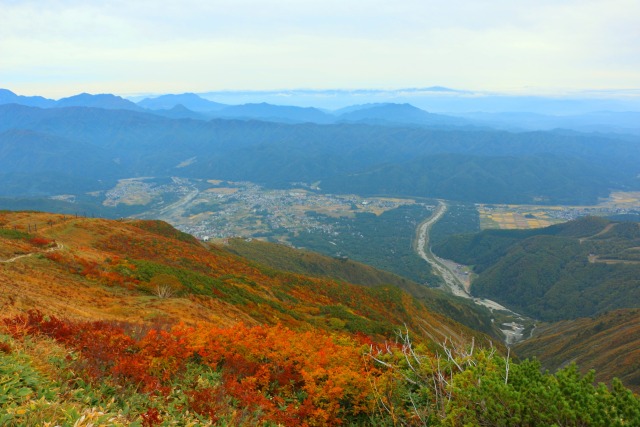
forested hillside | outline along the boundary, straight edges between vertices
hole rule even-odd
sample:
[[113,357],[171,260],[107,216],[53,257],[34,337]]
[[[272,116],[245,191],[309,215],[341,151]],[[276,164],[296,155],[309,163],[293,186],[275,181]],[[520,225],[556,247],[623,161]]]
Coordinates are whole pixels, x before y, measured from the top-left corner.
[[[356,124],[290,124],[218,119],[211,120],[175,119],[138,111],[77,107],[43,109],[13,104],[0,105],[0,151],[7,153],[0,160],[3,181],[12,181],[11,191],[4,190],[0,195],[24,196],[84,193],[92,181],[98,190],[112,179],[140,176],[181,176],[193,178],[251,181],[272,187],[287,187],[292,182],[319,183],[321,191],[340,193],[379,194],[446,198],[452,200],[495,203],[594,203],[613,189],[640,189],[639,172],[640,156],[635,139],[562,132],[511,133],[503,131],[456,128],[446,129]],[[21,175],[12,169],[13,159],[25,160],[27,155],[30,161],[29,174]],[[70,155],[52,157],[42,147],[52,141]],[[78,152],[86,153],[89,162],[68,163]],[[31,188],[39,181],[41,188]],[[180,164],[192,158],[188,165]]]
[[308,215],[321,222],[332,226],[334,233],[328,233],[321,229],[306,230],[296,234],[292,234],[289,239],[293,245],[331,256],[347,257],[399,275],[421,284],[432,287],[439,286],[441,278],[433,273],[431,267],[415,253],[413,246],[415,231],[419,223],[432,214],[431,205],[415,204],[401,206],[378,215],[370,213],[356,213],[353,218],[343,217],[338,218],[309,211]]
[[590,217],[538,230],[487,230],[477,234],[457,236],[434,247],[434,251],[441,256],[468,265],[473,265],[478,277],[473,281],[471,290],[474,295],[491,298],[517,311],[538,319],[550,321],[597,315],[617,308],[636,308],[640,303],[640,266],[637,249],[640,245],[639,224],[614,222],[600,218]]

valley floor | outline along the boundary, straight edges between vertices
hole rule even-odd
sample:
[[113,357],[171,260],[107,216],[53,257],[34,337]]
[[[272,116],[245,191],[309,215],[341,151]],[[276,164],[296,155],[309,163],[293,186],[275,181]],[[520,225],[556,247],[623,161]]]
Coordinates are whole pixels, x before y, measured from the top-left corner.
[[475,303],[500,314],[501,323],[499,328],[505,336],[505,343],[509,345],[516,344],[525,338],[523,333],[534,321],[509,309],[494,301],[482,298],[475,298],[471,296],[470,291],[471,284],[470,269],[452,261],[440,258],[433,253],[429,244],[429,233],[434,224],[442,218],[448,209],[448,205],[443,200],[439,200],[437,208],[433,215],[420,224],[417,230],[416,249],[419,256],[424,259],[443,280],[446,290],[456,296],[470,299]]

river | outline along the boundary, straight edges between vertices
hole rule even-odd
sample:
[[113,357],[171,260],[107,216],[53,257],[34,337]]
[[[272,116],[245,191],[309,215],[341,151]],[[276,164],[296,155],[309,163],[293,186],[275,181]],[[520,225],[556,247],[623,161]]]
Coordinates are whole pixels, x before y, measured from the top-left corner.
[[500,329],[505,336],[505,344],[510,345],[523,340],[526,318],[519,314],[514,312],[494,301],[482,298],[475,298],[470,295],[470,279],[467,268],[450,260],[446,260],[438,257],[432,252],[429,242],[429,233],[433,225],[444,216],[448,208],[446,202],[439,200],[435,212],[417,227],[416,250],[419,256],[424,259],[443,280],[444,284],[443,288],[453,295],[469,299],[478,305],[484,306],[493,312],[497,310],[503,313],[510,321],[500,324]]

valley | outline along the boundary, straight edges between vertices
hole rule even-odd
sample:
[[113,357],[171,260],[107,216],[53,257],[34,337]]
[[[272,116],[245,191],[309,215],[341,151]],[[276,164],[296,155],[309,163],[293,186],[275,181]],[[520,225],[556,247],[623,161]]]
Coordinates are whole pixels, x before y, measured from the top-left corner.
[[[442,220],[452,202],[444,200],[424,200],[412,198],[366,197],[351,195],[334,195],[322,193],[316,184],[296,183],[288,189],[269,189],[248,181],[200,180],[176,177],[164,181],[149,177],[121,180],[115,188],[105,192],[103,204],[113,206],[123,205],[136,206],[144,210],[136,218],[161,219],[204,241],[224,243],[231,238],[258,239],[281,243],[296,247],[306,247],[337,258],[350,258],[382,268],[429,286],[442,287],[452,294],[469,300],[492,311],[507,343],[514,344],[529,336],[536,323],[532,318],[515,312],[492,299],[471,296],[471,279],[476,276],[470,267],[435,255],[431,250],[429,234],[433,226]],[[638,192],[614,192],[607,198],[592,206],[504,205],[475,204],[474,210],[466,210],[464,215],[479,217],[480,227],[465,232],[483,229],[517,229],[532,230],[553,224],[559,224],[588,214],[607,215],[629,215],[639,211],[640,201]],[[413,239],[414,252],[426,263],[422,268],[412,261],[412,266],[398,268],[400,264],[391,260],[387,262],[378,257],[363,256],[358,245],[372,241],[365,229],[358,231],[361,215],[380,215],[394,212],[401,207],[416,206],[424,203],[427,211],[414,219],[415,225],[404,231],[407,239]],[[619,260],[589,255],[590,263],[638,263],[634,260]],[[456,216],[454,221],[465,222],[465,217]],[[374,223],[367,227],[372,231],[378,227]]]
[[[23,105],[27,98],[0,105],[0,283],[0,375],[8,372],[22,384],[9,391],[9,404],[0,394],[1,422],[18,420],[28,426],[34,406],[50,412],[36,419],[98,419],[120,425],[168,425],[188,411],[190,424],[241,425],[417,425],[495,425],[519,415],[548,426],[576,402],[575,393],[564,397],[557,384],[580,385],[579,395],[603,401],[577,411],[624,424],[637,417],[634,397],[615,377],[638,392],[636,333],[639,313],[640,209],[637,138],[626,134],[592,134],[564,131],[502,131],[427,113],[408,104],[356,105],[334,114],[318,110],[272,105],[217,106],[193,94],[172,98],[221,109],[214,115],[185,108],[147,101],[143,107],[112,95],[83,95],[47,106]],[[106,419],[72,397],[53,399],[49,391],[61,389],[65,396],[90,395]],[[499,409],[486,411],[480,401]]]
[[504,336],[504,340],[507,345],[513,345],[525,339],[523,333],[526,329],[535,327],[535,321],[510,310],[494,301],[484,298],[473,298],[470,293],[472,272],[470,268],[439,257],[432,252],[429,240],[429,233],[433,225],[439,221],[447,211],[447,203],[439,199],[438,204],[434,214],[418,226],[416,241],[416,249],[421,258],[425,260],[443,280],[443,287],[449,292],[456,296],[472,300],[476,304],[488,308],[494,315]]
[[[491,298],[470,296],[470,281],[475,275],[469,267],[437,256],[430,250],[429,231],[444,217],[451,202],[445,201],[322,194],[315,185],[300,183],[288,189],[267,189],[253,183],[218,180],[197,180],[173,177],[170,183],[154,183],[152,178],[135,179],[118,185],[119,197],[114,197],[115,190],[110,192],[109,203],[116,204],[142,200],[145,194],[155,195],[147,200],[144,212],[135,216],[141,218],[160,218],[201,240],[224,243],[230,238],[261,239],[297,247],[304,246],[338,258],[347,257],[395,272],[416,281],[426,280],[428,286],[444,286],[447,291],[491,310],[508,344],[515,344],[530,336],[535,327],[535,322],[532,318],[513,311]],[[610,215],[632,214],[638,210],[638,192],[616,192],[595,206],[495,205],[475,204],[475,214],[480,217],[480,229],[535,229],[547,224],[558,224],[587,214]],[[403,206],[412,206],[425,202],[428,209],[413,227],[416,254],[426,262],[424,267],[415,266],[398,269],[399,264],[361,256],[357,241],[372,241],[356,227],[361,214],[381,215],[386,212],[390,213]],[[606,259],[593,255],[588,258],[593,263],[633,263],[638,261]],[[371,231],[377,226],[371,222]],[[526,221],[517,220],[518,216]]]
[[401,0],[397,2],[248,0],[238,1],[0,1],[0,427],[640,427],[640,99],[639,0],[541,2]]
[[[320,193],[308,184],[300,183],[300,187],[283,190],[267,189],[251,182],[239,182],[216,180],[206,181],[172,177],[172,185],[157,185],[144,178],[122,180],[117,187],[109,191],[103,204],[114,206],[123,204],[144,206],[145,211],[133,216],[137,218],[161,219],[202,240],[226,239],[233,237],[266,237],[286,243],[289,233],[298,233],[303,230],[321,230],[329,235],[334,232],[332,225],[322,223],[308,214],[312,212],[326,215],[333,218],[345,217],[354,218],[356,213],[372,213],[377,215],[400,206],[415,204],[415,200],[386,197],[362,197],[354,195],[333,195]],[[144,204],[133,202],[146,199]]]
[[[335,231],[330,225],[310,216],[310,212],[322,214],[330,217],[354,217],[356,213],[372,213],[377,215],[401,206],[414,204],[424,199],[405,197],[378,197],[324,193],[317,185],[301,182],[289,184],[287,189],[271,189],[249,181],[228,181],[216,179],[205,180],[174,176],[166,179],[148,177],[122,179],[110,190],[88,194],[51,196],[51,199],[72,201],[92,197],[94,205],[109,207],[127,206],[138,211],[133,217],[164,220],[200,239],[223,239],[233,237],[263,237],[286,243],[288,233],[298,233],[303,230],[323,230],[329,234]],[[557,224],[588,215],[608,216],[625,215],[637,215],[640,211],[640,193],[618,191],[603,199],[596,205],[573,206],[569,205],[537,205],[475,204],[475,213],[480,219],[480,229],[532,229]]]
[[532,205],[476,204],[480,217],[480,225],[482,229],[522,229],[541,228],[575,219],[584,216],[613,216],[635,214],[640,213],[640,193],[635,191],[614,191],[607,197],[600,199],[597,205],[574,206],[568,205],[551,206],[547,205]]

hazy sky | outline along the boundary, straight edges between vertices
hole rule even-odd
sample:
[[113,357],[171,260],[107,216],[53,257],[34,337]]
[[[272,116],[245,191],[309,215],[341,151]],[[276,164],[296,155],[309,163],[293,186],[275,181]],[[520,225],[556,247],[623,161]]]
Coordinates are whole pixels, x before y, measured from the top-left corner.
[[178,1],[146,0],[0,0],[0,86],[21,94],[39,94],[56,98],[81,92],[125,94],[223,90],[228,89],[327,88],[388,88],[444,86],[460,89],[535,93],[587,89],[640,89],[640,0],[283,0],[182,0]]

